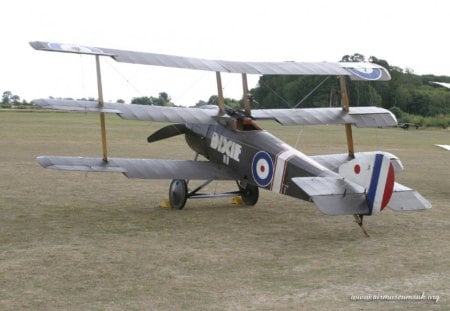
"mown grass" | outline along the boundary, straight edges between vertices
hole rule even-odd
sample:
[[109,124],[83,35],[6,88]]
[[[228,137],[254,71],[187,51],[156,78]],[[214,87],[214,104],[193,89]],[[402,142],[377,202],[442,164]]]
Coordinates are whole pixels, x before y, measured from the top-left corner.
[[[395,213],[389,210],[365,221],[371,237],[366,239],[350,217],[325,216],[309,203],[263,191],[256,207],[233,206],[228,199],[191,200],[182,212],[159,208],[159,202],[166,197],[169,181],[149,181],[129,180],[119,174],[90,174],[44,170],[34,161],[37,155],[66,155],[99,156],[101,152],[97,115],[47,112],[0,112],[0,310],[30,309],[115,310],[131,309],[184,310],[235,310],[412,309],[449,309],[450,207],[450,152],[434,147],[435,143],[448,144],[450,136],[446,130],[353,129],[357,151],[384,150],[399,155],[405,166],[405,172],[396,179],[417,189],[433,203],[433,209],[425,212]],[[145,138],[162,125],[128,121],[112,116],[107,118],[109,149],[112,156],[189,159],[194,157],[181,136],[149,145]],[[307,154],[346,152],[344,130],[337,126],[307,127],[284,127],[264,121],[261,125]],[[422,293],[441,296],[439,302],[351,302],[350,295],[413,295]],[[212,183],[210,190],[234,189],[234,183]]]

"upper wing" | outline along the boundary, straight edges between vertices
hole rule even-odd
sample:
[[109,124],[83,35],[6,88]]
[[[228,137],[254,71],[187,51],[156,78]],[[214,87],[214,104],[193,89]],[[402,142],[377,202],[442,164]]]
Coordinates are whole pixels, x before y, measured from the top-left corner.
[[29,44],[35,49],[49,51],[109,56],[120,62],[190,69],[221,72],[254,74],[281,75],[341,75],[348,76],[354,80],[390,80],[389,72],[381,66],[371,63],[337,63],[319,62],[315,63],[297,62],[245,62],[203,59],[152,53],[103,48],[91,47],[69,44],[65,44],[50,42],[34,41]]
[[146,179],[168,179],[217,180],[234,180],[238,179],[235,173],[224,165],[217,164],[207,161],[172,160],[148,159],[110,158],[106,163],[100,158],[72,157],[46,156],[41,156],[37,158],[38,163],[45,168],[63,170],[93,172],[118,172],[122,173],[129,178]]

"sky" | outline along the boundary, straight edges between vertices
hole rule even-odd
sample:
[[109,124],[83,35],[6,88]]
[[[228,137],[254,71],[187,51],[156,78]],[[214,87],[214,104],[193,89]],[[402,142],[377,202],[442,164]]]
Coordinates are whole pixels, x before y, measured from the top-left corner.
[[[450,75],[450,52],[449,27],[450,0],[406,1],[384,0],[315,0],[311,1],[285,0],[272,1],[266,0],[251,1],[239,0],[216,1],[208,0],[156,0],[148,1],[130,0],[126,1],[104,0],[48,0],[44,1],[22,0],[7,0],[2,2],[2,13],[0,19],[1,48],[0,67],[0,92],[9,91],[28,101],[47,97],[97,98],[95,62],[92,56],[36,51],[29,46],[28,41],[45,41],[177,55],[202,58],[241,61],[339,61],[343,55],[358,53],[387,60],[392,65],[413,70],[418,74]],[[167,92],[176,105],[190,106],[217,93],[215,73],[208,72],[119,63],[109,58],[101,58],[104,99],[109,102],[123,99],[128,103],[133,97],[156,96],[161,92]],[[239,99],[242,95],[241,77],[237,74],[222,74],[224,96]],[[256,87],[259,76],[249,76],[249,87]]]

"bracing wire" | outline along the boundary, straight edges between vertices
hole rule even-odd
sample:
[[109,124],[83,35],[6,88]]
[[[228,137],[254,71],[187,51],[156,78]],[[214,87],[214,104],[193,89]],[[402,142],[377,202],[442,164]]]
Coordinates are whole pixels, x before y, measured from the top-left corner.
[[292,107],[288,101],[283,97],[280,95],[268,85],[263,81],[260,79],[259,83],[263,84],[264,86],[265,87],[269,89],[274,95],[282,100],[285,104],[291,108],[292,108]]
[[206,75],[206,73],[204,73],[196,79],[193,80],[177,97],[172,100],[175,102],[179,100],[183,100],[181,99],[198,84],[203,80]]
[[130,81],[126,76],[115,67],[109,59],[108,58],[106,63],[122,78],[131,88],[132,88],[138,93],[142,96],[144,96],[144,93],[139,89],[132,83]]
[[297,108],[308,98],[322,85],[331,77],[329,76],[328,76],[324,79],[314,88],[305,96],[292,108]]

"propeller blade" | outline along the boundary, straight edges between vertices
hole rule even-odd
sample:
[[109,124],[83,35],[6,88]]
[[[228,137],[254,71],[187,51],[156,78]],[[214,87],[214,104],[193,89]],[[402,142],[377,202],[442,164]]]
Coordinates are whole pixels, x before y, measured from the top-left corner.
[[183,124],[174,124],[163,127],[148,137],[147,141],[150,143],[165,139],[179,135],[186,133],[187,127]]

